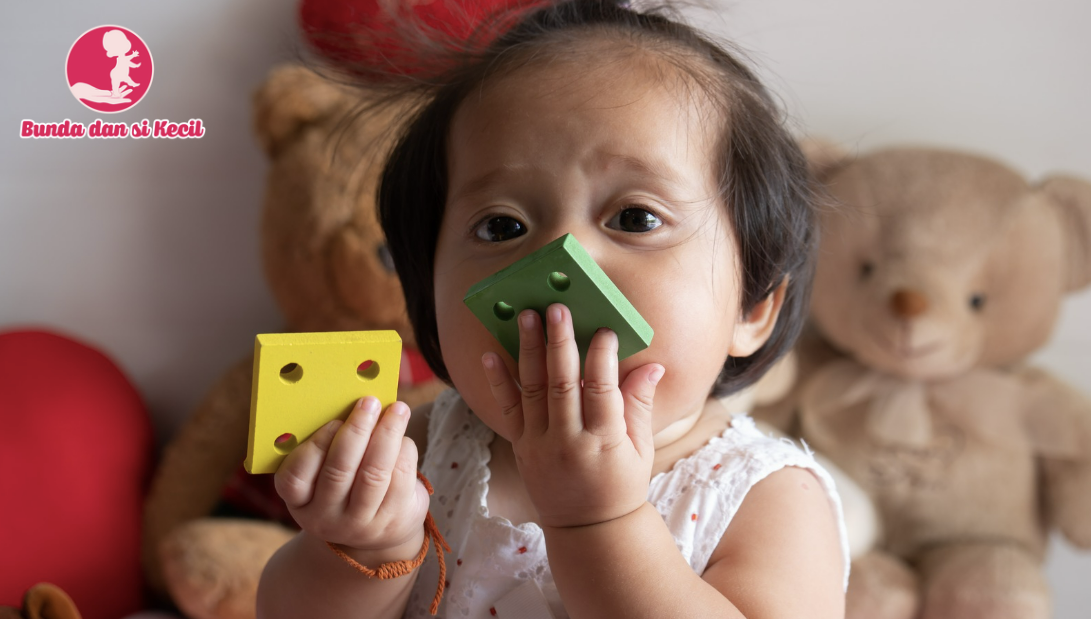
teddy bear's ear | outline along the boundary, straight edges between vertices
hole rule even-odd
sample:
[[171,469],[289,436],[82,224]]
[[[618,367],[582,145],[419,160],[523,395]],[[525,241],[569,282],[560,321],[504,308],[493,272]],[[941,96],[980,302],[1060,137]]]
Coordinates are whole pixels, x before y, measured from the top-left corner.
[[806,137],[798,141],[800,148],[808,160],[808,166],[814,177],[820,181],[825,181],[830,174],[849,160],[850,155],[844,148],[832,141],[823,138],[811,137]]
[[352,100],[348,88],[340,85],[306,67],[297,65],[286,65],[275,68],[253,97],[254,119],[254,130],[268,156],[275,156],[282,146],[307,125],[321,120],[336,111],[343,109]]
[[23,612],[28,619],[81,619],[81,614],[69,595],[59,587],[48,583],[40,583],[30,588],[25,594]]
[[1038,187],[1058,208],[1066,244],[1066,264],[1068,271],[1066,279],[1069,291],[1075,291],[1091,285],[1091,182],[1078,178],[1066,176],[1056,176],[1045,179]]

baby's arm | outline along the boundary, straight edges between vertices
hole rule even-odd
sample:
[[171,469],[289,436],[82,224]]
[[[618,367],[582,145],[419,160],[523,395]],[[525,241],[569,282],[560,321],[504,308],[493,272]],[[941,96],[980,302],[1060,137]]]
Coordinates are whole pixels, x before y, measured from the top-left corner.
[[751,489],[718,545],[703,576],[699,578],[681,556],[659,513],[649,503],[629,516],[590,527],[547,531],[546,541],[554,578],[572,617],[620,616],[631,617],[744,617],[748,619],[796,618],[839,618],[844,616],[843,563],[835,517],[818,479],[807,470],[788,466],[758,483]]
[[[258,619],[313,617],[334,618],[398,618],[402,616],[418,570],[405,576],[388,580],[371,579],[356,571],[331,551],[324,541],[304,530],[274,554],[263,572],[258,592],[257,615]],[[372,568],[383,562],[414,558],[424,540],[423,525],[420,535],[399,546],[382,552],[365,553],[354,550],[348,553],[357,561]]]
[[411,416],[403,403],[392,404],[380,419],[375,398],[363,398],[343,425],[333,421],[289,454],[277,473],[275,486],[304,530],[269,559],[258,590],[258,617],[265,618],[318,616],[326,618],[401,617],[418,571],[388,580],[372,579],[354,569],[328,547],[326,541],[335,542],[359,563],[372,568],[389,561],[408,560],[416,556],[424,540],[423,522],[429,498],[416,479],[417,451],[412,437],[425,439],[427,414],[421,408]]
[[809,470],[797,467],[786,467],[766,477],[751,488],[712,556],[703,578],[727,597],[749,618],[780,617],[843,617],[845,612],[844,577],[845,566],[836,516],[820,480]]

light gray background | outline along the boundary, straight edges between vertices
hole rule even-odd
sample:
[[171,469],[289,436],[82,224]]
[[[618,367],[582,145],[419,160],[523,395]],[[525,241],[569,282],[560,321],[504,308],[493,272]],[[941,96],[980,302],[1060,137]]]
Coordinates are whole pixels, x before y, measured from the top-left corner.
[[[0,13],[0,264],[0,329],[39,324],[79,337],[108,351],[137,383],[150,408],[160,441],[165,440],[227,366],[251,349],[254,333],[280,330],[280,316],[261,278],[257,233],[266,164],[250,133],[250,94],[271,66],[294,56],[294,2],[287,0],[194,0],[150,3],[70,1],[6,3]],[[908,4],[859,0],[742,0],[719,4],[718,12],[690,11],[697,21],[745,46],[795,118],[799,130],[832,138],[860,150],[901,143],[935,144],[989,153],[1033,177],[1059,170],[1091,178],[1091,36],[1091,3],[1078,0],[919,0]],[[153,87],[137,107],[117,115],[96,114],[78,104],[68,91],[63,66],[69,46],[83,31],[102,24],[120,24],[138,33],[149,46],[156,66]],[[202,118],[209,133],[201,140],[20,140],[20,120],[89,122],[99,117],[113,121]],[[1091,394],[1091,292],[1068,299],[1053,339],[1036,360]],[[1091,556],[1056,541],[1047,566],[1060,618],[1087,617],[1091,608]]]

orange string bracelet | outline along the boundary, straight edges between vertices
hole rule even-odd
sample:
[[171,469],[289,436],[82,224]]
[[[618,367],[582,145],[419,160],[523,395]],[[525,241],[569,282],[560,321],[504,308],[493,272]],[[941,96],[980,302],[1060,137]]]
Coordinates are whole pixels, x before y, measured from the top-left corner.
[[[446,568],[444,551],[450,552],[451,550],[438,528],[430,512],[428,512],[424,523],[425,533],[424,541],[416,557],[410,560],[398,560],[384,563],[373,569],[362,565],[333,543],[327,542],[329,548],[351,566],[368,577],[383,580],[396,578],[410,573],[423,563],[429,547],[430,542],[434,541],[439,568],[439,576],[437,590],[430,607],[430,614],[437,615],[438,607],[446,586]],[[417,477],[424,485],[430,495],[434,493],[434,489],[428,480],[418,470]]]

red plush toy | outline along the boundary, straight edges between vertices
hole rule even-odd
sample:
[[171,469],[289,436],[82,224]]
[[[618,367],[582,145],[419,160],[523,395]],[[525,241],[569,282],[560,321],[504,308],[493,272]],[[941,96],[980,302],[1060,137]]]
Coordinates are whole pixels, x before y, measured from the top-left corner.
[[[432,55],[439,48],[486,44],[523,10],[542,4],[549,0],[303,0],[300,5],[299,20],[303,34],[309,45],[328,60],[371,79],[382,79],[384,75],[422,74],[444,68],[435,64]],[[489,25],[491,17],[499,12],[505,18]]]
[[3,444],[0,448],[0,583],[0,605],[18,605],[29,587],[43,581],[53,582],[69,594],[85,619],[115,619],[143,608],[139,553],[142,500],[150,469],[153,443],[150,422],[139,394],[110,359],[89,346],[46,331],[24,330],[0,332],[0,422]]

